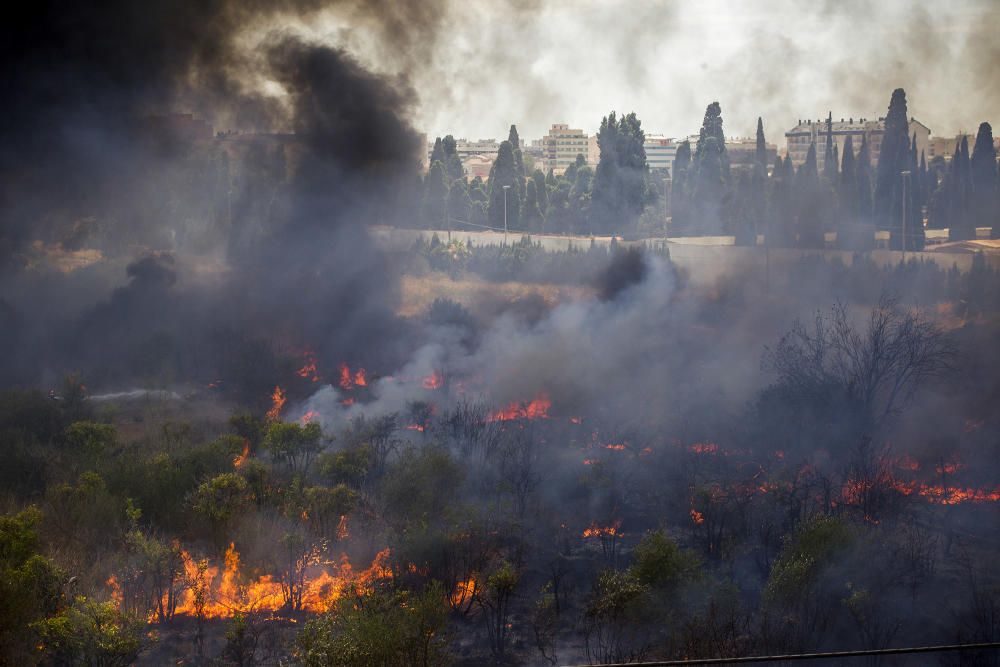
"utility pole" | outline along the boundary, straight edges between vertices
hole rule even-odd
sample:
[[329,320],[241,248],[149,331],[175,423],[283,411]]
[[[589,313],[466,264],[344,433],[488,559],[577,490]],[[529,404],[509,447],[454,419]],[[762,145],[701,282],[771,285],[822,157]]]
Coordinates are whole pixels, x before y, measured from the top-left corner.
[[902,259],[905,266],[906,259],[907,233],[907,206],[908,202],[907,193],[909,177],[911,173],[908,169],[901,172],[902,180]]
[[504,195],[504,244],[507,245],[507,232],[508,234],[507,225],[507,193],[511,186],[509,185],[503,185]]

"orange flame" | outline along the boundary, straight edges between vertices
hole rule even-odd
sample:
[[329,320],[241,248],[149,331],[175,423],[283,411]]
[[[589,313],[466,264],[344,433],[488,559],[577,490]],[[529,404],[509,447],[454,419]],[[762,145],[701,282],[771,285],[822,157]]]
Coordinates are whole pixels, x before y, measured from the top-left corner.
[[626,449],[626,444],[608,444],[604,445],[605,449],[616,451],[622,451]]
[[435,370],[431,375],[424,377],[422,381],[422,386],[426,389],[439,389],[443,384],[442,378]]
[[243,449],[242,449],[241,453],[234,458],[233,463],[234,467],[238,469],[245,463],[249,456],[250,451],[250,443],[248,439],[244,439]]
[[469,579],[457,583],[455,589],[451,595],[450,600],[453,607],[457,609],[462,607],[474,597],[477,591],[477,583],[476,576],[472,575]]
[[598,537],[617,536],[621,535],[620,528],[621,521],[616,519],[611,526],[599,527],[595,521],[587,528],[583,532],[581,536],[585,538]]
[[350,369],[346,364],[341,364],[340,369],[340,375],[339,386],[345,390],[350,390],[353,386],[353,380]]
[[284,392],[280,386],[276,386],[271,398],[272,398],[272,407],[267,411],[266,416],[267,420],[272,421],[277,421],[287,400]]
[[317,362],[315,353],[309,351],[304,352],[305,360],[303,366],[297,371],[297,375],[305,379],[310,379],[311,382],[318,382],[320,378],[317,371]]
[[692,508],[690,511],[690,515],[692,520],[696,525],[700,525],[704,522],[704,518],[703,514],[696,509]]
[[[240,556],[232,543],[225,553],[223,570],[205,560],[197,561],[186,551],[181,552],[184,579],[188,585],[179,595],[174,614],[184,616],[201,616],[207,618],[229,618],[238,613],[267,611],[274,612],[288,611],[287,586],[272,575],[264,575],[254,580],[247,580],[241,572]],[[370,592],[374,582],[392,577],[392,569],[387,565],[390,553],[389,549],[384,549],[377,554],[368,569],[355,573],[346,555],[341,556],[339,563],[314,566],[314,575],[306,577],[301,594],[300,610],[319,613],[325,611],[352,586],[361,594]],[[107,582],[113,599],[120,605],[122,598],[121,589],[116,578],[112,576]]]
[[688,446],[688,451],[698,454],[718,453],[720,447],[714,443],[696,443]]
[[551,406],[551,401],[546,394],[540,393],[531,402],[524,404],[512,403],[502,410],[498,412],[493,413],[488,417],[488,421],[505,421],[521,419],[542,419],[548,417],[548,411]]
[[309,423],[316,419],[319,415],[318,411],[310,410],[304,414],[300,417],[299,421],[300,425],[304,426]]
[[360,368],[355,372],[354,379],[354,384],[359,387],[363,386],[367,386],[367,379],[366,372],[364,368]]

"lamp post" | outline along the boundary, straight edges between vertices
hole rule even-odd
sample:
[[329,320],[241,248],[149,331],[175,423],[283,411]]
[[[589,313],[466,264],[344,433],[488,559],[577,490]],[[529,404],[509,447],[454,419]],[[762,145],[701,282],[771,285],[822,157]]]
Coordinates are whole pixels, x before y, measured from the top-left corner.
[[908,169],[901,172],[902,180],[902,222],[901,226],[902,232],[902,259],[905,265],[907,242],[907,205],[908,201],[907,194],[907,188],[909,177],[911,173]]
[[503,185],[504,195],[504,244],[507,245],[507,232],[508,234],[507,225],[507,193],[511,186],[509,185]]

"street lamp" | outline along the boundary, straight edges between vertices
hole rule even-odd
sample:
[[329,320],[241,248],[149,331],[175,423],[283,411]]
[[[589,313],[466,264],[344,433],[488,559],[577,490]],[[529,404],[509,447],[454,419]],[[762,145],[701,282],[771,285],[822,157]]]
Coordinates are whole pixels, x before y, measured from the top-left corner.
[[907,193],[907,186],[911,173],[908,169],[901,172],[902,180],[902,219],[901,223],[902,233],[902,259],[905,265],[907,242],[907,206],[908,202]]
[[507,245],[507,191],[510,189],[511,185],[503,185],[504,195],[504,244]]

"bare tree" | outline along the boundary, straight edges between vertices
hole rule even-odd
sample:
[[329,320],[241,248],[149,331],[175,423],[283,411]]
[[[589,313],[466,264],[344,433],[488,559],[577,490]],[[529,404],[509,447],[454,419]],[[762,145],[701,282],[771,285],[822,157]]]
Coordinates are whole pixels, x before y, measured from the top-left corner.
[[765,352],[765,365],[776,373],[781,384],[806,396],[833,391],[837,393],[836,397],[859,410],[861,433],[874,434],[889,419],[899,414],[921,383],[948,370],[954,357],[954,347],[944,332],[934,323],[918,312],[901,308],[896,298],[883,295],[870,313],[864,326],[855,326],[844,304],[836,303],[829,317],[818,315],[811,329],[797,321],[774,348]]

